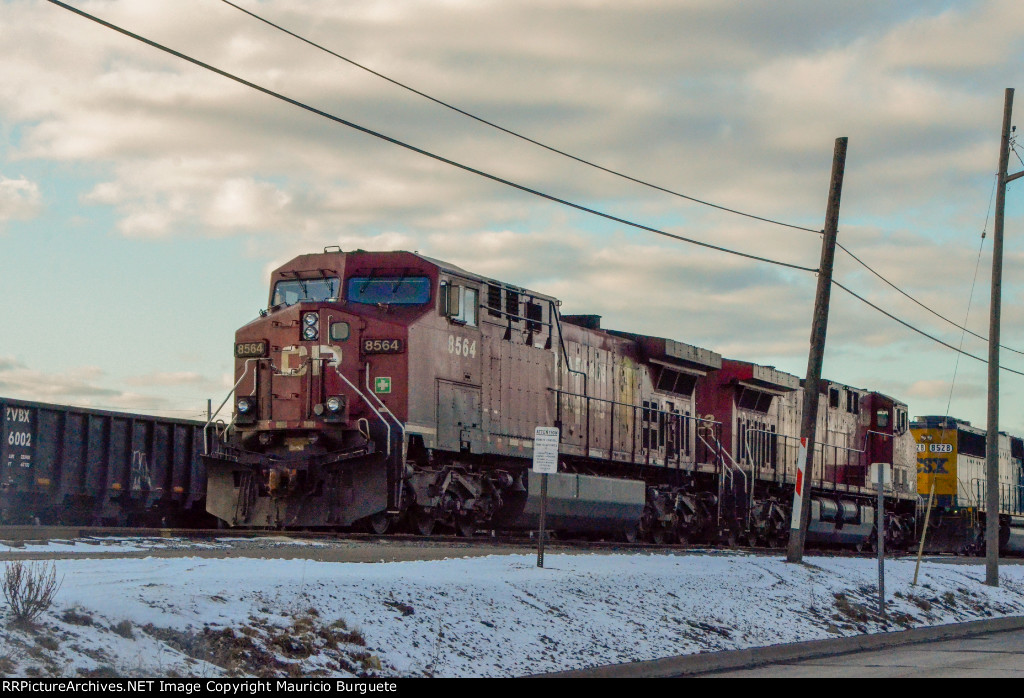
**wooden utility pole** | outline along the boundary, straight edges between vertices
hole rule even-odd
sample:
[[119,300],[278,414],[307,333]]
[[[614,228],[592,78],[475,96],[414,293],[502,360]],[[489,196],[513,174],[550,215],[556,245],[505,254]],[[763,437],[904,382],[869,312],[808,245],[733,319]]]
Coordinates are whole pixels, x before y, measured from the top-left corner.
[[819,387],[824,355],[841,196],[848,139],[840,136],[835,142],[833,162],[818,275],[814,312],[811,329],[809,358],[804,388],[801,430],[801,446],[798,458],[798,467],[787,556],[787,562],[801,562],[809,523],[811,510],[810,487],[813,471],[814,448],[819,398]]
[[1005,92],[994,221],[988,365],[988,399],[986,445],[986,585],[998,587],[999,517],[1000,506],[999,487],[999,357],[1004,213],[1006,184],[1022,174],[1018,173],[1009,178],[1007,174],[1013,96],[1014,88],[1006,88]]

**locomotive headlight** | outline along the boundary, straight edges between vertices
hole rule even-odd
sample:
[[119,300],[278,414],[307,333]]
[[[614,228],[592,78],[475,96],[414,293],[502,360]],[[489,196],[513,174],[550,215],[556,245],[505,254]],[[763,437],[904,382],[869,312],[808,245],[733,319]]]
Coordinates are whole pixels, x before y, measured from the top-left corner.
[[325,404],[328,410],[334,413],[338,412],[341,408],[343,403],[340,397],[336,396],[332,396],[327,399]]
[[311,341],[319,339],[319,318],[316,312],[303,313],[302,320],[303,327],[302,332],[302,338]]
[[245,414],[249,413],[253,409],[253,405],[252,401],[248,398],[242,397],[237,402],[237,410],[239,414]]

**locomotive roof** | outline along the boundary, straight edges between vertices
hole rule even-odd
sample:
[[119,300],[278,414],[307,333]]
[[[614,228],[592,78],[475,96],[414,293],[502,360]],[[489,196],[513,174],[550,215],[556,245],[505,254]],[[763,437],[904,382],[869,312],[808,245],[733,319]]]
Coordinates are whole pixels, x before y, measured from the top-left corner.
[[468,271],[454,264],[424,255],[413,251],[413,255],[436,266],[442,271],[469,279],[500,286],[506,287],[531,296],[535,298],[539,298],[557,303],[558,299],[552,296],[538,292],[503,281]]
[[691,367],[702,371],[717,370],[722,367],[722,356],[713,351],[667,338],[614,330],[607,330],[609,334],[633,340],[642,347],[647,358],[658,363],[667,363],[675,366]]
[[298,255],[275,269],[272,275],[279,275],[289,267],[311,266],[311,270],[318,268],[319,260],[337,254],[344,256],[365,255],[406,255],[420,259],[429,264],[437,267],[440,271],[470,280],[505,287],[537,299],[541,299],[561,304],[557,298],[510,283],[468,271],[454,264],[419,253],[405,250],[393,250],[379,251],[357,249],[351,250],[328,251]]
[[728,373],[734,374],[736,381],[741,384],[745,384],[750,387],[762,390],[787,392],[795,390],[801,386],[801,379],[794,375],[777,369],[772,366],[767,366],[747,361],[734,359],[724,359],[723,369]]

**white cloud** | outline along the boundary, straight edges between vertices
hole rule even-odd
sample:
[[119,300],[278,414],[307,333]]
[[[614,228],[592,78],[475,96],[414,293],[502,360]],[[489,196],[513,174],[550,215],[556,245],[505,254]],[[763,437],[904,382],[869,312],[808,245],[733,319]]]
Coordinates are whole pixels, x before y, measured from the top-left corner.
[[38,215],[42,208],[42,199],[38,184],[25,178],[11,179],[0,175],[0,227],[5,221],[18,219],[20,220],[33,218]]

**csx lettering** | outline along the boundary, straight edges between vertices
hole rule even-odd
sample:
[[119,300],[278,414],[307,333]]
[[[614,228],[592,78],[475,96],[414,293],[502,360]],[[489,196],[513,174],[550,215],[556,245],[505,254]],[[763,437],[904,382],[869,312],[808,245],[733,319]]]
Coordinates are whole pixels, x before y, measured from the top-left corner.
[[31,423],[31,414],[30,409],[6,407],[6,417],[8,423],[14,422],[27,423]]
[[918,458],[918,473],[925,474],[950,474],[946,468],[946,464],[949,459],[945,458]]

